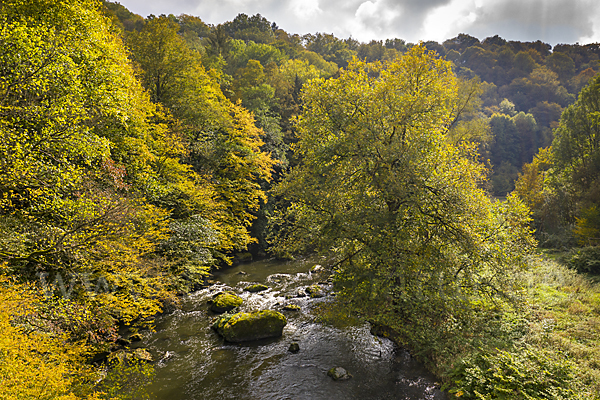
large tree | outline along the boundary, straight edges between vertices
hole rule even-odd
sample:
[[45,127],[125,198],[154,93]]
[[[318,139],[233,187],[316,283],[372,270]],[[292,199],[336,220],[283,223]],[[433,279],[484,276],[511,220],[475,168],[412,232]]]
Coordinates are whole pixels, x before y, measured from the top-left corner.
[[408,334],[405,323],[423,327],[441,327],[450,315],[457,317],[476,303],[495,297],[510,290],[512,270],[519,267],[532,243],[527,226],[527,210],[512,196],[505,202],[493,202],[480,187],[486,169],[477,162],[473,144],[457,144],[448,134],[460,108],[457,79],[452,73],[450,63],[439,59],[422,46],[416,46],[395,62],[366,64],[355,60],[335,79],[311,81],[304,88],[304,108],[298,124],[299,141],[294,149],[302,161],[279,187],[279,193],[290,201],[290,206],[282,216],[278,249],[291,252],[312,249],[331,255],[337,272],[336,280],[341,297],[373,319]]

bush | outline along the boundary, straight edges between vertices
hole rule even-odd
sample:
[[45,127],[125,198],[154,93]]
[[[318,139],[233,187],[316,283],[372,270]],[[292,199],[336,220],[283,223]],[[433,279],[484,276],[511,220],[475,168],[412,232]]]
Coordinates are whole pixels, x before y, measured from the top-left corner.
[[571,268],[581,273],[600,274],[600,247],[596,246],[592,246],[573,250],[566,256],[566,264]]
[[481,354],[471,360],[463,362],[454,373],[456,387],[450,390],[455,396],[467,399],[509,399],[513,400],[524,399],[530,400],[539,399],[576,399],[575,380],[571,364],[565,359],[553,354],[543,354],[540,349],[519,348],[512,351],[499,350],[493,354]]

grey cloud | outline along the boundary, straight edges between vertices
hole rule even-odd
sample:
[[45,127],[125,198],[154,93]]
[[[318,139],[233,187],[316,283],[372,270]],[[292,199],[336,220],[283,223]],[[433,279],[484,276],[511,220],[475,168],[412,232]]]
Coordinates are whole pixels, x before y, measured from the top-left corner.
[[493,4],[488,4],[474,11],[477,16],[475,21],[468,29],[468,33],[481,39],[498,34],[505,39],[525,41],[531,41],[540,40],[553,45],[559,43],[574,43],[584,36],[591,36],[593,32],[593,18],[595,18],[597,6],[595,1],[536,0],[532,1],[514,0],[507,0]]
[[340,0],[332,1],[320,1],[321,9],[324,11],[319,25],[337,28],[336,34],[343,37],[353,36],[368,42],[368,38],[361,38],[361,33],[353,31],[358,27],[371,35],[370,39],[380,39],[398,37],[413,40],[419,40],[415,37],[419,32],[428,13],[433,9],[447,4],[451,0],[356,0],[346,1]]
[[[449,4],[450,0],[408,0],[401,2],[395,2],[401,4],[403,11],[390,25],[390,28],[402,35],[400,37],[413,38],[420,31],[423,26],[423,23],[429,12],[436,8]],[[425,38],[412,39],[416,40]]]

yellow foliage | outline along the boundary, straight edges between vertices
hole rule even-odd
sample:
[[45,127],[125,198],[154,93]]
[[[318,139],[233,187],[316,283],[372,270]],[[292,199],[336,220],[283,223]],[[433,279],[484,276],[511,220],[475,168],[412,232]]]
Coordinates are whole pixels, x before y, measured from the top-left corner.
[[531,210],[537,210],[544,204],[544,180],[548,170],[551,166],[550,155],[550,148],[540,149],[531,163],[523,165],[522,173],[519,173],[517,181],[515,183],[515,191]]
[[574,232],[579,239],[580,244],[585,245],[592,245],[600,241],[600,211],[595,205],[581,211],[581,217],[576,219],[576,225]]
[[82,384],[92,371],[83,364],[82,357],[85,353],[85,348],[77,344],[69,343],[66,337],[49,335],[45,333],[27,330],[14,322],[32,312],[37,296],[34,287],[14,284],[8,278],[0,275],[0,400],[43,400],[69,400],[98,398],[94,395],[80,394],[85,388]]

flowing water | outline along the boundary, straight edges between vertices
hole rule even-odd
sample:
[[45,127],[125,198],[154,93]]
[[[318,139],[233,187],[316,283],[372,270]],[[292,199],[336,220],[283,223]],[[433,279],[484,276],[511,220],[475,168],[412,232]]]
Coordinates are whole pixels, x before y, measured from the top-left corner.
[[[144,344],[159,362],[155,364],[157,375],[150,389],[155,400],[198,400],[202,399],[271,400],[370,399],[446,399],[445,395],[436,387],[434,378],[404,350],[397,348],[391,341],[371,335],[368,324],[339,328],[317,322],[311,311],[318,303],[331,300],[331,295],[320,298],[298,297],[305,287],[323,281],[328,275],[308,272],[316,263],[307,261],[282,262],[278,261],[259,261],[218,271],[215,275],[216,284],[186,297],[181,310],[158,318],[156,332],[148,337]],[[286,304],[295,304],[301,307],[301,311],[281,311],[286,315],[288,322],[280,338],[239,345],[225,342],[210,327],[210,320],[215,317],[206,304],[216,292],[231,288],[245,300],[240,310],[279,309]],[[335,381],[326,374],[329,369],[338,366],[345,368],[354,377],[344,381]],[[243,292],[243,288],[252,283],[265,283],[270,289],[260,293]],[[287,351],[291,342],[297,342],[301,348],[297,354]]]

